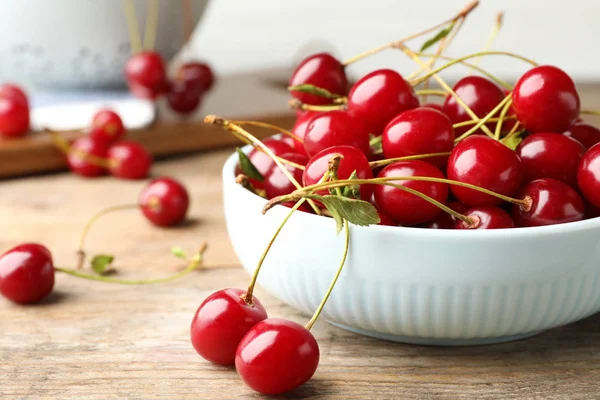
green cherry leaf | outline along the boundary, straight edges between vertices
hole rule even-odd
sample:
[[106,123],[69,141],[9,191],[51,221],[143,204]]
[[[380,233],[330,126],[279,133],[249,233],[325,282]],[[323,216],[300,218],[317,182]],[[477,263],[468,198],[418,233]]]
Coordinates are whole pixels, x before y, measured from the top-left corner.
[[294,91],[304,93],[311,94],[330,99],[336,99],[342,97],[339,95],[331,92],[325,89],[316,86],[311,84],[302,84],[300,85],[292,86],[288,87],[288,91]]
[[439,31],[436,35],[429,39],[424,43],[420,49],[420,52],[423,52],[438,42],[446,37],[452,30],[454,26],[454,22],[448,26]]
[[244,174],[250,178],[262,182],[264,181],[264,178],[254,165],[252,163],[248,157],[240,148],[235,148],[238,154],[239,162],[240,167]]
[[91,259],[90,264],[92,269],[96,274],[101,275],[105,275],[113,271],[110,267],[114,260],[114,256],[110,255],[96,255]]
[[171,253],[175,256],[181,259],[186,260],[187,260],[187,256],[185,252],[181,247],[175,246],[171,248]]
[[309,198],[321,201],[327,208],[336,222],[338,234],[343,227],[343,220],[345,219],[352,224],[360,226],[366,226],[379,223],[380,221],[376,208],[370,203],[362,200],[354,199],[333,195],[328,195],[322,196],[313,194],[308,196]]

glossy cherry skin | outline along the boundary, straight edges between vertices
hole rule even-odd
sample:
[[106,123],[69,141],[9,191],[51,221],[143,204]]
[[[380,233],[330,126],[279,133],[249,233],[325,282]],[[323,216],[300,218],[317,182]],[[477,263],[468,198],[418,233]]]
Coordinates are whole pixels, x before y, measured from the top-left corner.
[[[312,118],[321,112],[309,111],[299,111],[297,115],[295,123],[292,129],[292,133],[296,136],[303,140],[305,136],[307,127],[309,123]],[[299,141],[294,141],[294,147],[297,152],[306,154],[304,143]]]
[[[432,153],[449,152],[454,148],[454,131],[450,119],[441,112],[430,108],[420,107],[402,113],[393,119],[385,128],[382,137],[382,147],[385,158],[393,158]],[[443,167],[447,162],[448,156],[422,159],[437,166]]]
[[[268,199],[271,199],[277,196],[288,194],[297,189],[284,173],[277,165],[274,165],[264,177],[264,188]],[[308,162],[308,158],[304,155],[297,153],[285,153],[281,157],[297,164],[304,165]],[[303,170],[294,167],[290,165],[284,164],[284,167],[290,172],[297,182],[302,183]]]
[[531,206],[527,207],[520,205],[513,205],[513,218],[518,226],[525,227],[551,225],[577,221],[584,219],[585,208],[584,202],[576,191],[563,182],[548,178],[542,178],[530,182],[521,187],[515,196],[521,199],[531,198]]
[[478,206],[468,209],[464,214],[465,216],[473,218],[475,222],[471,225],[461,220],[456,220],[455,225],[456,229],[462,230],[475,229],[496,229],[513,228],[515,227],[515,223],[510,214],[501,208],[496,206]]
[[26,243],[15,247],[0,256],[0,294],[15,303],[22,304],[30,304],[38,302],[50,294],[54,286],[55,274],[51,253],[47,248],[39,244],[31,243]]
[[563,135],[571,137],[577,140],[581,143],[588,149],[600,142],[600,130],[594,126],[583,122],[575,122],[569,129],[569,130],[563,133]]
[[94,116],[92,120],[92,128],[89,134],[92,138],[99,140],[104,140],[106,143],[111,144],[121,139],[125,134],[125,128],[121,118],[117,113],[109,109],[100,109]]
[[577,184],[576,177],[578,164],[586,149],[581,143],[574,139],[557,133],[536,133],[525,138],[515,151],[521,160],[526,182],[540,178],[550,178],[562,181],[575,188]]
[[124,179],[143,179],[147,177],[152,164],[152,156],[144,146],[139,143],[132,141],[121,141],[111,146],[108,151],[108,157],[111,163],[115,163],[108,169],[113,176]]
[[199,62],[188,62],[181,65],[177,70],[175,74],[176,80],[186,82],[190,86],[201,92],[205,92],[211,90],[215,81],[215,77],[211,68],[208,64]]
[[380,221],[377,225],[386,226],[398,226],[398,224],[394,221],[395,220],[386,213],[380,209],[376,207],[377,212],[380,219]]
[[[421,225],[422,228],[433,229],[455,229],[457,220],[450,214],[446,212],[440,212],[434,219]],[[447,204],[446,205],[453,210],[459,213],[464,214],[469,208],[468,206],[462,203],[456,201],[452,201]]]
[[95,139],[89,136],[85,136],[75,140],[71,145],[69,153],[67,156],[67,162],[71,171],[78,175],[85,177],[96,177],[104,175],[107,173],[107,169],[99,165],[95,165],[92,161],[86,159],[85,155],[90,155],[101,160],[106,160],[108,152],[108,144],[103,140]]
[[[343,145],[345,146],[337,146],[326,149],[320,152],[311,158],[307,164],[303,174],[303,182],[304,186],[316,184],[323,176],[327,172],[329,162],[337,153],[343,157],[340,162],[338,172],[338,180],[348,179],[355,170],[358,179],[371,179],[373,175],[367,159],[363,152],[356,148],[351,146]],[[367,201],[370,199],[373,192],[371,185],[360,185],[360,191],[361,199]],[[328,190],[321,190],[316,193],[323,195],[328,194]]]
[[[376,185],[374,191],[375,201],[379,207],[399,224],[405,226],[413,226],[433,219],[441,212],[440,208],[413,194],[394,187],[383,185]],[[396,162],[389,165],[379,173],[377,177],[412,176],[418,176],[439,178],[443,179],[444,177],[441,171],[431,164],[418,160]],[[420,192],[442,203],[446,202],[448,191],[448,185],[444,183],[409,180],[401,180],[391,182]]]
[[196,110],[201,103],[203,91],[196,88],[197,87],[185,81],[174,81],[168,85],[168,88],[166,92],[166,98],[169,105],[172,110],[180,114],[188,114]]
[[18,86],[14,84],[8,83],[0,85],[0,97],[12,98],[24,104],[29,108],[29,102],[26,93]]
[[419,103],[417,98],[413,89],[404,79],[400,74],[395,71],[387,69],[380,69],[372,72],[366,75],[354,84],[348,96],[348,110],[365,123],[370,134],[381,135],[386,125],[396,116],[402,112],[408,110],[418,107]]
[[[480,118],[484,117],[498,105],[505,97],[503,90],[493,82],[483,77],[477,76],[468,76],[458,81],[453,88],[453,89],[463,102]],[[443,113],[449,117],[453,124],[471,120],[472,119],[462,106],[457,102],[454,96],[448,95],[443,106]],[[459,127],[455,129],[455,134],[458,136],[468,131],[472,126]],[[494,133],[496,123],[489,123],[485,125]]]
[[533,68],[526,72],[517,82],[513,90],[513,108],[520,123],[530,132],[553,132],[560,133],[566,131],[575,121],[578,117],[580,112],[580,99],[573,80],[562,70],[554,66],[542,65]]
[[[482,135],[468,137],[457,144],[450,155],[447,168],[447,175],[449,179],[471,184],[487,189],[506,196],[511,196],[519,187],[523,179],[523,169],[519,158],[516,153],[498,141]],[[502,200],[492,196],[467,188],[451,185],[451,189],[456,198],[465,204],[472,206],[501,204]]]
[[[275,164],[275,162],[264,152],[258,149],[254,149],[248,153],[248,157],[253,164],[263,177],[268,173]],[[293,153],[294,149],[288,144],[278,139],[268,139],[263,140],[263,144],[273,152],[276,156],[280,157],[284,154],[289,153]],[[264,188],[264,183],[254,179],[250,178],[250,181],[254,187],[260,189]],[[236,176],[243,173],[243,172],[237,164],[235,171]]]
[[[340,95],[346,95],[348,91],[348,83],[344,68],[340,61],[328,53],[318,53],[306,58],[298,65],[291,78],[288,86],[296,86],[304,84],[310,84],[320,88],[325,89],[332,93]],[[319,105],[331,103],[331,99],[307,93],[292,91],[291,95],[303,103],[315,105]]]
[[172,226],[180,223],[185,219],[189,206],[189,196],[187,190],[181,183],[174,179],[169,177],[160,177],[149,182],[140,193],[139,202],[140,207],[145,217],[152,223],[158,226]]
[[585,199],[596,207],[600,207],[600,143],[590,148],[584,155],[581,160],[577,170],[577,178],[578,186]]
[[312,377],[319,364],[320,352],[317,342],[312,334],[303,326],[292,321],[276,318],[270,318],[257,323],[240,342],[236,352],[235,362],[236,370],[244,382],[254,390],[262,394],[273,395],[285,393],[302,385]]
[[11,138],[23,136],[28,132],[30,120],[29,113],[29,109],[26,103],[23,103],[21,100],[14,97],[4,97],[0,96],[0,136],[9,137]]
[[308,123],[304,138],[304,147],[307,154],[311,157],[323,150],[333,146],[344,145],[349,145],[358,148],[367,156],[371,153],[369,133],[366,127],[361,120],[352,116],[349,112],[342,110],[334,110],[315,115]]
[[249,306],[241,297],[246,292],[240,289],[226,288],[215,292],[206,298],[199,307],[193,318],[190,331],[192,345],[199,355],[211,362],[223,365],[231,365],[235,363],[236,350],[241,340],[253,326],[267,318],[267,312],[258,299],[253,296],[253,306]]
[[167,80],[165,65],[163,58],[158,53],[151,51],[145,51],[134,55],[127,62],[125,66],[125,77],[132,93],[138,97],[153,100],[163,91]]

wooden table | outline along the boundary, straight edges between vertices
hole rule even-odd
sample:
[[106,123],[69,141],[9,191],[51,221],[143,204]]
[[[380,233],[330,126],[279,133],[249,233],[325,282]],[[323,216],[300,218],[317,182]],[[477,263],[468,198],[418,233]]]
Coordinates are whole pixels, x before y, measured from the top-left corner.
[[[224,226],[221,198],[220,168],[229,151],[221,151],[157,163],[154,168],[154,175],[170,174],[179,177],[192,193],[191,221],[183,227],[164,230],[151,227],[136,211],[123,211],[99,222],[88,238],[88,253],[110,252],[116,255],[120,277],[157,277],[170,274],[183,265],[168,252],[172,245],[179,245],[191,251],[205,239],[209,242],[205,269],[175,283],[155,286],[131,287],[91,282],[58,274],[55,293],[42,304],[23,308],[0,299],[0,399],[216,399],[261,398],[244,386],[233,369],[211,365],[196,355],[189,342],[189,325],[196,308],[208,294],[221,287],[245,287],[249,278],[240,267],[230,245]],[[351,334],[321,321],[313,328],[321,348],[321,364],[314,378],[288,397],[293,398],[361,399],[598,399],[600,395],[600,314],[583,321],[524,340],[500,345],[457,348],[428,347],[390,343]],[[79,233],[86,219],[104,206],[134,202],[143,183],[105,178],[85,181],[68,173],[0,182],[0,247],[2,251],[23,241],[37,241],[51,248],[57,265],[73,266]],[[260,290],[256,292],[271,314],[306,323],[307,318]]]

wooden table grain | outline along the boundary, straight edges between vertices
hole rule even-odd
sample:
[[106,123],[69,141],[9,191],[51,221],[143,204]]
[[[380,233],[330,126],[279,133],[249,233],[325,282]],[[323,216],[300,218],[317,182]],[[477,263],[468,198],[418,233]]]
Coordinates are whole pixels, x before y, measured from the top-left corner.
[[[210,292],[223,287],[245,287],[248,277],[238,264],[225,231],[221,199],[220,168],[229,151],[220,151],[156,163],[153,174],[178,176],[192,193],[191,220],[185,226],[165,230],[152,227],[135,211],[123,211],[100,221],[88,238],[88,253],[114,253],[120,277],[158,277],[172,273],[183,266],[168,251],[173,244],[191,250],[205,240],[209,242],[205,269],[175,283],[142,287],[127,287],[86,281],[58,274],[55,293],[39,306],[21,307],[0,299],[0,399],[257,399],[261,397],[244,386],[233,369],[211,365],[196,355],[189,342],[189,324],[198,305]],[[445,348],[398,344],[357,336],[319,321],[313,329],[321,348],[321,363],[314,378],[287,398],[361,399],[600,399],[600,314],[579,322],[546,332],[528,339],[499,345]],[[53,252],[56,265],[73,266],[79,233],[87,218],[102,207],[135,201],[143,182],[118,181],[109,177],[86,181],[68,173],[0,182],[0,247],[2,251],[23,241],[34,241],[46,244]],[[258,294],[271,315],[306,322],[308,318],[258,289]]]

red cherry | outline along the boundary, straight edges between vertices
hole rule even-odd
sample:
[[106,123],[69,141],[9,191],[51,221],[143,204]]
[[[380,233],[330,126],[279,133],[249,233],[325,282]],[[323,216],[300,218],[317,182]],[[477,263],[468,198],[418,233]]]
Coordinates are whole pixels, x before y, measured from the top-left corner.
[[566,131],[578,118],[580,110],[580,99],[573,80],[562,70],[553,66],[543,65],[532,68],[517,81],[513,91],[513,107],[520,123],[530,132],[554,132],[558,133]]
[[380,135],[387,124],[397,115],[404,111],[418,107],[419,103],[414,91],[412,87],[406,82],[402,76],[395,71],[387,69],[380,69],[372,72],[366,75],[354,84],[348,96],[348,110],[364,122],[371,134]]
[[[441,212],[440,208],[413,194],[391,186],[377,185],[374,190],[375,199],[378,206],[395,220],[400,225],[409,226],[416,225],[431,220]],[[378,177],[411,176],[421,176],[439,178],[443,179],[444,177],[441,171],[431,164],[418,160],[413,160],[393,163],[387,166],[379,173]],[[401,180],[392,182],[418,191],[442,203],[446,202],[449,187],[444,183],[407,180]]]
[[254,390],[263,394],[274,395],[284,393],[299,387],[312,377],[318,366],[320,354],[318,345],[313,335],[303,326],[291,321],[277,318],[268,318],[253,326],[240,342],[236,352],[235,363],[236,369],[244,382]]
[[[385,158],[392,158],[432,153],[449,152],[454,148],[454,131],[450,119],[443,113],[430,108],[420,107],[402,113],[393,119],[386,127],[382,136],[382,147]],[[438,166],[444,166],[447,162],[448,157],[437,157],[423,160]]]
[[267,318],[267,312],[258,299],[253,297],[254,306],[250,306],[240,297],[245,293],[242,289],[229,288],[217,291],[206,298],[199,307],[194,316],[191,325],[191,342],[197,353],[207,360],[216,364],[231,365],[235,364],[236,350],[241,340],[253,326]]
[[188,114],[196,110],[200,104],[202,99],[203,91],[198,89],[197,87],[185,81],[175,81],[168,85],[168,89],[166,93],[167,101],[171,109],[180,114]]
[[585,208],[585,212],[584,219],[588,219],[600,217],[600,207],[597,207],[590,203],[584,200]]
[[15,97],[0,97],[0,136],[9,137],[19,137],[24,135],[28,132],[30,119],[29,118],[29,109],[26,103]]
[[[343,157],[340,162],[338,172],[338,179],[343,180],[349,178],[354,171],[359,179],[369,179],[373,177],[372,172],[367,159],[363,152],[356,148],[351,146],[344,145],[342,146],[335,146],[321,151],[310,159],[303,174],[303,182],[304,186],[316,184],[323,176],[327,172],[329,162],[337,153]],[[373,189],[370,185],[361,185],[360,189],[361,199],[368,201],[371,197]],[[319,194],[324,195],[329,194],[327,190],[316,191]]]
[[125,66],[125,77],[132,93],[138,97],[153,100],[163,91],[166,83],[166,72],[163,58],[158,53],[151,51],[145,51],[132,56],[127,62]]
[[532,181],[521,187],[517,193],[517,197],[521,199],[528,197],[531,199],[531,207],[526,207],[518,205],[513,205],[513,217],[518,226],[524,227],[550,225],[578,221],[583,219],[585,210],[584,204],[581,198],[576,191],[566,184],[560,181],[548,178],[543,178]]
[[525,177],[525,181],[529,181],[540,178],[551,178],[562,181],[576,188],[576,177],[578,164],[586,149],[581,143],[574,139],[557,133],[537,133],[531,135],[524,139],[518,147],[516,151],[521,160]]
[[386,226],[398,226],[398,224],[394,221],[392,217],[391,217],[380,209],[376,207],[377,212],[380,219],[380,221],[377,225]]
[[[498,105],[505,97],[503,90],[493,82],[485,78],[478,76],[468,76],[458,81],[453,88],[453,89],[463,102],[480,118],[484,117]],[[449,117],[453,124],[472,120],[470,115],[465,110],[456,100],[454,96],[448,94],[443,106],[443,112]],[[454,133],[458,136],[468,131],[472,126],[457,127]],[[485,125],[494,133],[496,123],[489,123]]]
[[99,140],[103,140],[107,143],[111,144],[121,139],[125,133],[125,128],[119,115],[114,111],[107,109],[100,109],[94,116],[92,122],[92,128],[89,134],[92,138]]
[[[450,155],[447,168],[447,175],[449,179],[471,184],[487,189],[506,196],[511,196],[519,187],[523,179],[523,170],[519,157],[510,149],[501,143],[486,136],[477,135],[468,137],[457,144]],[[500,199],[474,190],[454,185],[450,185],[452,192],[461,202],[471,206],[486,205],[495,205],[501,203]]]
[[[267,154],[258,149],[254,149],[247,154],[249,159],[263,177],[268,173],[275,163]],[[289,153],[293,153],[294,149],[286,143],[278,139],[266,139],[262,143],[273,152],[276,156],[280,157],[284,154]],[[250,181],[255,188],[260,189],[264,188],[264,183],[254,179],[250,178]],[[239,165],[237,165],[235,171],[236,176],[243,173]]]
[[334,110],[315,115],[308,123],[304,138],[304,147],[308,156],[313,156],[321,151],[333,146],[344,145],[349,145],[357,148],[367,155],[371,153],[369,133],[367,129],[361,121],[346,111],[340,110]]
[[[343,65],[334,57],[327,53],[319,53],[306,58],[298,65],[291,78],[289,86],[295,86],[305,84],[310,84],[320,88],[325,89],[332,93],[340,95],[346,95],[348,90],[348,84],[347,79]],[[331,102],[331,99],[307,93],[292,91],[291,95],[303,103],[316,105],[327,104]]]
[[600,143],[590,148],[583,156],[579,164],[577,171],[577,178],[578,186],[585,199],[594,205],[600,208]]
[[[450,214],[446,212],[440,212],[434,219],[420,226],[423,228],[434,229],[455,229],[456,222],[457,220]],[[468,206],[462,203],[455,201],[447,203],[447,206],[453,210],[463,215],[469,208]]]
[[593,125],[582,122],[575,122],[569,129],[569,130],[563,133],[563,135],[571,137],[577,140],[583,144],[586,148],[590,148],[596,144],[600,142],[600,130]]
[[50,251],[45,247],[41,245],[33,243],[26,243],[15,247],[3,254],[0,258],[0,292],[3,296],[12,301],[19,304],[31,304],[39,301],[49,295],[53,288],[54,284],[54,276],[55,272]]
[[[106,168],[95,164],[93,160],[95,159],[102,160],[106,160],[108,152],[108,145],[106,141],[88,136],[84,136],[75,140],[70,146],[70,150],[67,156],[67,162],[71,171],[78,175],[85,177],[96,177],[104,175],[107,173]],[[94,159],[88,159],[87,160],[86,155],[92,156]]]
[[[312,118],[316,115],[320,114],[319,112],[309,111],[300,111],[297,115],[295,123],[292,129],[292,133],[296,136],[303,140],[305,136],[308,124]],[[302,153],[306,153],[303,142],[294,141],[294,147],[297,152]]]
[[26,105],[29,109],[29,102],[26,93],[18,86],[14,84],[6,83],[1,85],[0,86],[0,97],[11,98],[16,100]]
[[515,224],[510,214],[501,208],[496,206],[479,206],[471,208],[464,213],[465,216],[473,218],[476,222],[474,224],[470,225],[461,220],[456,220],[456,229],[464,230],[465,229],[493,229],[514,228]]
[[185,187],[180,183],[174,179],[169,177],[162,177],[153,180],[145,186],[140,195],[139,203],[142,211],[146,218],[155,225],[162,226],[170,226],[175,225],[181,222],[185,219],[189,205],[189,196]]
[[111,146],[108,151],[109,162],[115,164],[110,166],[109,171],[113,176],[124,179],[143,179],[147,177],[152,163],[152,156],[144,146],[139,143],[132,141],[121,141]]
[[176,80],[184,82],[190,86],[201,92],[209,91],[214,86],[215,78],[212,70],[208,64],[197,62],[188,62],[181,65],[177,70],[175,74]]
[[[296,188],[284,173],[277,165],[274,165],[264,177],[264,188],[268,199],[271,199],[277,196],[288,194],[293,192]],[[308,162],[308,158],[302,154],[296,153],[285,153],[281,157],[297,164],[304,165]],[[303,170],[284,164],[284,166],[293,176],[297,182],[302,182]]]

